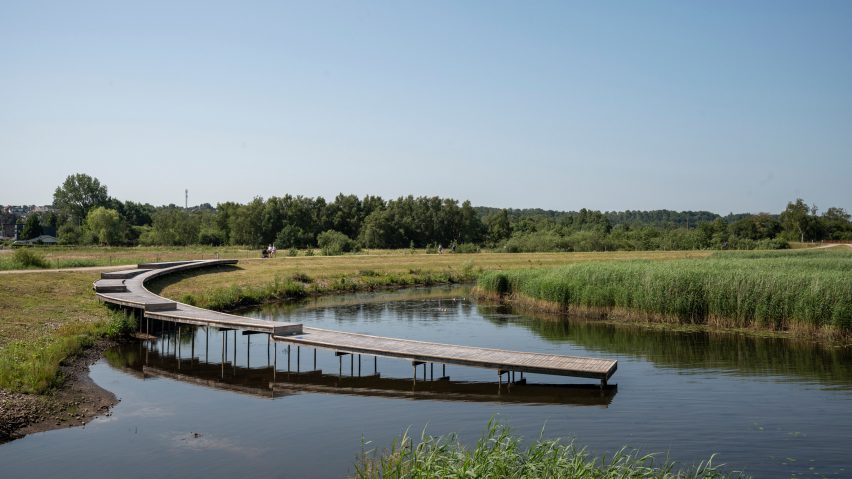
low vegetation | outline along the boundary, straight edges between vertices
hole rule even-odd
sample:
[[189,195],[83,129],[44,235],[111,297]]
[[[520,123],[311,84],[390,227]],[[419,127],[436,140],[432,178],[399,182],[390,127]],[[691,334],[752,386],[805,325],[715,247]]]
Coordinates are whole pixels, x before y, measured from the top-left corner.
[[359,479],[386,478],[461,478],[468,477],[502,479],[546,478],[587,479],[627,478],[682,479],[719,479],[745,476],[738,473],[728,474],[712,463],[712,458],[695,466],[677,469],[677,464],[667,461],[659,461],[656,456],[623,449],[608,457],[595,457],[570,442],[564,443],[559,440],[538,440],[525,449],[520,438],[512,435],[507,427],[489,421],[488,428],[472,449],[464,446],[455,435],[433,437],[423,433],[417,442],[406,433],[394,442],[390,449],[378,455],[375,450],[363,452],[356,465],[355,477]]
[[166,261],[185,259],[210,259],[218,256],[232,258],[256,258],[260,256],[259,250],[242,247],[212,247],[208,246],[166,247],[107,247],[85,246],[41,246],[16,248],[12,250],[0,250],[0,271],[31,269],[46,269],[50,268],[63,269],[69,268],[130,265],[147,262]]
[[852,328],[852,252],[845,250],[806,250],[795,252],[765,252],[717,253],[710,257],[695,260],[598,262],[594,264],[574,264],[556,268],[485,272],[478,280],[478,288],[482,293],[498,295],[542,309],[577,312],[687,324],[702,324],[727,328],[749,328],[792,331],[796,333],[831,337],[848,336]]
[[58,374],[62,362],[82,351],[102,337],[120,337],[133,327],[132,319],[120,312],[115,312],[98,303],[91,291],[91,284],[98,274],[78,272],[59,272],[55,273],[22,273],[0,276],[0,388],[15,392],[41,394],[63,381]]
[[[225,309],[272,300],[298,297],[329,292],[343,292],[415,285],[440,284],[471,280],[485,269],[527,267],[533,265],[541,267],[569,262],[635,258],[662,259],[706,256],[705,252],[673,253],[617,253],[508,255],[486,253],[474,255],[455,254],[431,255],[384,251],[367,255],[277,257],[270,259],[259,259],[255,251],[235,248],[186,247],[156,248],[90,248],[31,250],[49,263],[91,260],[101,264],[131,264],[137,262],[194,258],[213,258],[218,251],[222,256],[242,258],[238,267],[214,274],[203,272],[182,276],[168,277],[151,286],[166,296],[215,309]],[[100,274],[96,271],[12,271],[0,273],[0,388],[15,392],[43,393],[63,380],[58,375],[60,364],[95,342],[99,337],[119,335],[131,327],[127,317],[112,312],[97,301],[90,287]],[[31,252],[23,249],[5,255],[4,259]]]
[[448,284],[474,280],[483,270],[508,269],[536,266],[541,267],[577,262],[645,258],[650,260],[707,256],[709,252],[628,252],[568,254],[564,253],[547,253],[516,255],[485,253],[472,254],[412,255],[402,251],[394,254],[358,255],[315,257],[281,257],[264,260],[241,260],[238,268],[221,270],[215,274],[205,271],[167,277],[153,283],[150,288],[165,296],[210,309],[225,310],[264,302],[330,293],[362,291],[420,285]]

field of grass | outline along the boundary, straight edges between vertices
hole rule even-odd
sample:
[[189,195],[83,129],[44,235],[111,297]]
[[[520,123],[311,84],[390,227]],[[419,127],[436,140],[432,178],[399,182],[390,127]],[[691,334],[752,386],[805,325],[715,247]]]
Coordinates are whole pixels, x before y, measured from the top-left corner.
[[712,458],[692,467],[678,468],[676,464],[665,461],[661,462],[652,454],[641,455],[634,451],[622,450],[609,457],[596,458],[569,442],[565,444],[558,440],[538,440],[526,449],[522,447],[520,438],[511,435],[507,427],[489,422],[488,428],[473,448],[467,448],[453,435],[434,437],[423,433],[417,442],[406,433],[394,442],[390,449],[379,454],[374,451],[364,451],[356,465],[355,477],[359,479],[398,478],[467,478],[519,479],[528,478],[605,479],[611,478],[658,479],[719,479],[745,476],[738,473],[728,474],[712,464]]
[[[664,259],[702,256],[708,253],[594,253],[572,254],[450,254],[440,255],[412,254],[408,251],[382,251],[336,257],[306,256],[259,259],[251,250],[220,250],[221,257],[243,257],[238,267],[214,274],[199,273],[191,276],[167,278],[151,287],[169,297],[221,309],[275,299],[328,292],[366,290],[398,286],[445,283],[471,279],[482,270],[548,266],[577,262],[641,258]],[[89,345],[98,337],[120,328],[125,318],[113,314],[95,299],[90,285],[100,276],[98,271],[0,271],[0,388],[18,392],[43,393],[62,380],[56,376],[60,363]],[[216,257],[214,248],[94,248],[66,249],[58,248],[44,254],[50,261],[91,259],[95,264],[131,264],[142,261]]]
[[117,332],[115,328],[126,318],[123,314],[112,312],[95,299],[90,286],[99,274],[90,272],[57,272],[53,273],[27,273],[0,275],[0,388],[16,392],[41,394],[63,380],[57,374],[61,363],[90,345],[100,337]]
[[553,268],[539,268],[485,273],[479,277],[477,287],[481,292],[505,296],[541,309],[590,313],[685,324],[703,324],[725,328],[783,330],[801,334],[828,337],[848,337],[852,325],[852,252],[837,248],[831,249],[772,252],[718,252],[707,258],[656,262],[646,261],[600,262],[593,264],[576,264]]
[[[217,247],[199,246],[177,247],[101,247],[85,246],[81,247],[63,246],[40,246],[0,250],[0,271],[7,270],[57,268],[69,268],[125,265],[149,262],[189,259],[211,259],[219,256],[223,258],[257,258],[260,252],[242,247]],[[42,259],[43,263],[39,265],[23,264],[15,258],[18,251],[27,251]]]
[[551,266],[585,262],[630,260],[634,259],[659,260],[708,256],[710,252],[621,252],[599,253],[540,253],[522,254],[488,253],[431,255],[381,251],[376,254],[365,254],[323,257],[319,256],[279,257],[271,259],[241,259],[237,268],[202,271],[167,277],[151,285],[151,289],[166,297],[207,308],[223,310],[267,301],[330,293],[372,290],[393,287],[454,283],[474,280],[482,271]]

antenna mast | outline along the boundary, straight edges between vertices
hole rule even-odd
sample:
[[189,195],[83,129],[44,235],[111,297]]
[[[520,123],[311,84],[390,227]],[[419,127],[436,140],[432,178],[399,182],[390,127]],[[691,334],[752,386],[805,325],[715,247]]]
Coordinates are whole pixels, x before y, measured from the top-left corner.
[[188,209],[188,189],[185,189],[185,209]]

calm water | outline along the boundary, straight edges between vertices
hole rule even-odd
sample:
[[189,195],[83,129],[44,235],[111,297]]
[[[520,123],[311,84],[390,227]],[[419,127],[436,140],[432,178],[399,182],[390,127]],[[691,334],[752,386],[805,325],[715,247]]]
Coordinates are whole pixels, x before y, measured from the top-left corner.
[[329,351],[319,350],[314,364],[313,348],[289,349],[283,344],[269,345],[265,336],[167,327],[159,341],[126,345],[111,351],[90,371],[95,382],[122,398],[110,417],[99,418],[85,427],[36,434],[0,447],[0,477],[148,477],[185,475],[216,477],[346,477],[365,440],[367,448],[384,447],[406,429],[437,434],[456,432],[470,443],[482,433],[489,418],[494,416],[528,439],[538,436],[572,438],[595,454],[610,453],[626,445],[648,452],[661,452],[687,465],[717,452],[716,461],[759,477],[852,477],[852,461],[848,441],[852,434],[852,350],[825,349],[786,341],[704,333],[670,333],[573,321],[534,318],[472,302],[464,289],[425,289],[402,292],[328,298],[299,305],[267,307],[244,314],[265,318],[298,321],[310,326],[430,341],[618,359],[620,365],[612,380],[618,387],[603,392],[590,380],[528,375],[529,384],[498,392],[495,371],[447,366],[448,381],[437,381],[442,369],[418,369],[415,383],[410,362],[364,356],[359,367],[358,356],[339,358]]

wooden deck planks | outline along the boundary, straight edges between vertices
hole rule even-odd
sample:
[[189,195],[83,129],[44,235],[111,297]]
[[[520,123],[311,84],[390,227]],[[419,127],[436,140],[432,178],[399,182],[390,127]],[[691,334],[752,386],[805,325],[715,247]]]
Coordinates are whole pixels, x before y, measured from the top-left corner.
[[347,352],[404,358],[416,361],[432,362],[463,365],[496,369],[593,378],[604,380],[609,379],[617,368],[617,361],[611,360],[514,351],[436,343],[390,338],[305,327],[302,334],[286,336],[273,336],[274,340]]
[[143,310],[144,317],[182,323],[271,334],[274,340],[350,353],[357,353],[402,358],[414,361],[463,365],[509,371],[592,378],[606,382],[617,369],[617,361],[611,360],[558,355],[456,345],[392,338],[306,327],[296,323],[276,322],[217,312],[169,300],[147,290],[143,283],[156,277],[185,270],[237,263],[236,260],[201,260],[138,265],[138,269],[111,273],[93,284],[97,297],[102,301]]

